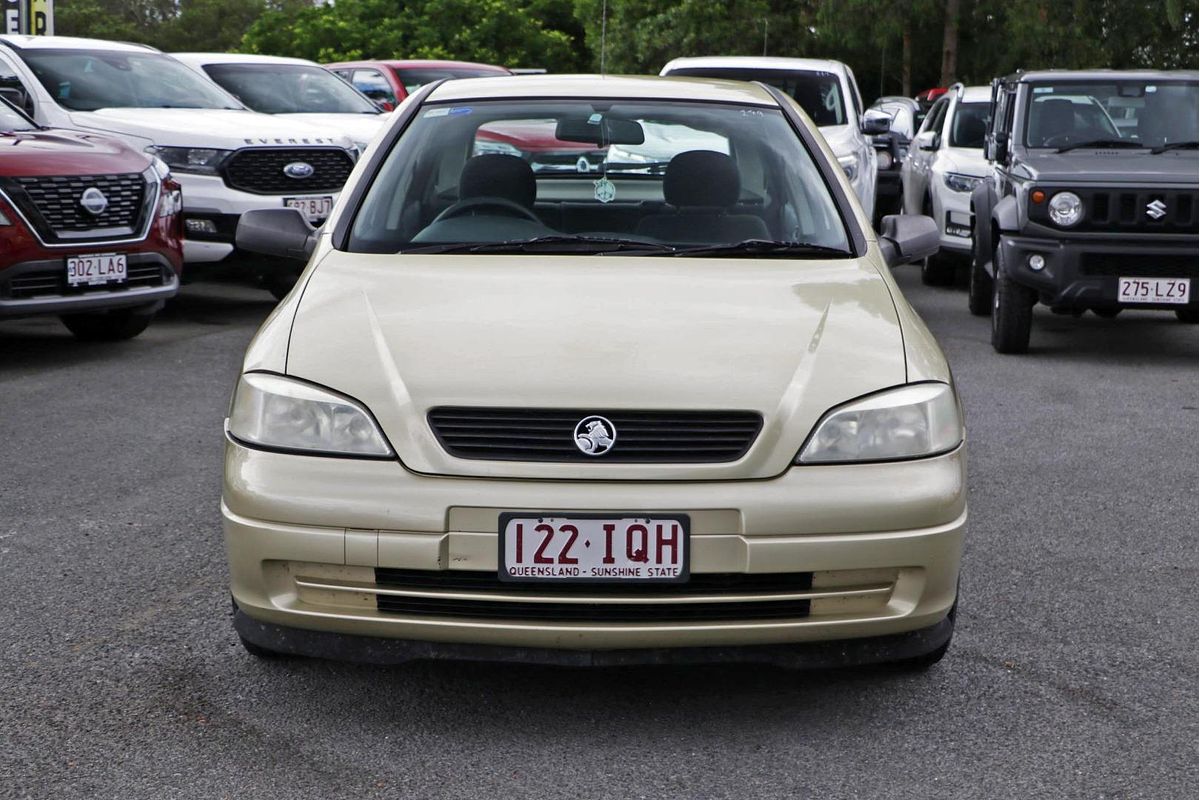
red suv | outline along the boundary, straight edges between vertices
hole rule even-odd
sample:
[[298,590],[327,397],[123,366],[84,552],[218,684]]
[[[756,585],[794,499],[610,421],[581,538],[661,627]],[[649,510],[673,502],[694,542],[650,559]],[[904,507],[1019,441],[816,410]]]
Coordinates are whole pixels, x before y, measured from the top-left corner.
[[48,314],[57,315],[78,339],[120,341],[141,334],[165,300],[177,294],[182,267],[181,192],[164,163],[115,140],[82,132],[41,128],[6,102],[0,100],[0,318]]
[[504,67],[469,62],[426,60],[367,60],[326,64],[326,68],[348,81],[385,111],[391,111],[410,94],[424,84],[443,79],[506,76],[514,73]]

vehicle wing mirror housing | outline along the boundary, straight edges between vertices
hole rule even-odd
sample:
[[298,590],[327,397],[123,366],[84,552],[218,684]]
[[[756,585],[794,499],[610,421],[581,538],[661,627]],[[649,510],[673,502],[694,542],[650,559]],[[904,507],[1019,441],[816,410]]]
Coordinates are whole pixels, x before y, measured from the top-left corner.
[[1008,146],[1009,138],[1007,133],[1000,132],[988,136],[985,143],[985,157],[990,161],[997,162],[1003,165],[1008,163]]
[[0,97],[7,101],[12,105],[19,109],[26,110],[28,105],[25,93],[21,90],[14,87],[0,87]]
[[861,129],[864,134],[873,136],[889,133],[892,119],[889,115],[882,111],[869,109],[864,113],[861,124]]
[[940,236],[936,222],[928,216],[903,214],[883,216],[879,238],[879,245],[885,259],[890,267],[917,261],[936,254],[939,248]]
[[316,247],[317,231],[297,208],[272,208],[251,210],[242,214],[238,222],[235,238],[237,248],[245,251],[306,262]]
[[941,138],[939,133],[931,131],[927,131],[917,136],[919,149],[927,151],[934,151],[940,148]]

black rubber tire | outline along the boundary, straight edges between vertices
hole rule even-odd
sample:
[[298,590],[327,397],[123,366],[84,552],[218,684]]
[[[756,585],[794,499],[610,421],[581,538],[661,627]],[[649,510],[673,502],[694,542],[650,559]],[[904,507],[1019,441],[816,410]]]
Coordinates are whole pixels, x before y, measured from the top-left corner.
[[996,352],[1006,354],[1019,354],[1027,352],[1032,324],[1032,310],[1037,297],[1030,289],[1014,282],[1000,270],[996,276],[992,315],[992,344]]
[[262,647],[239,635],[239,639],[242,646],[248,653],[260,659],[276,659],[283,658],[285,654]]
[[145,330],[154,316],[135,309],[124,309],[115,311],[61,315],[60,320],[76,338],[82,341],[109,342],[127,340],[135,337]]
[[1095,315],[1105,319],[1114,319],[1121,313],[1121,309],[1116,309],[1106,308],[1096,309],[1092,309],[1092,311]]
[[952,286],[955,282],[958,264],[951,258],[940,253],[936,253],[924,259],[921,266],[921,280],[924,285],[931,286]]
[[991,313],[993,302],[994,286],[992,278],[986,271],[974,245],[973,240],[968,288],[968,309],[971,314],[977,316],[985,316]]
[[1175,315],[1179,321],[1186,324],[1197,324],[1198,320],[1198,312],[1197,308],[1185,308],[1183,309],[1175,309]]

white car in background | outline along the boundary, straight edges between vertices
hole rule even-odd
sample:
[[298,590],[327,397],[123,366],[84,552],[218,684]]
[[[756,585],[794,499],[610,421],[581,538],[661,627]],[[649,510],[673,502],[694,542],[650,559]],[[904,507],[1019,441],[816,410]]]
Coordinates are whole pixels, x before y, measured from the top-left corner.
[[73,37],[0,35],[0,90],[42,125],[101,133],[125,141],[137,149],[160,157],[183,188],[186,265],[221,261],[235,251],[234,238],[240,214],[253,209],[296,207],[313,223],[323,222],[354,165],[358,154],[349,136],[299,120],[261,114],[248,110],[232,96],[175,59],[148,46]]
[[314,62],[296,58],[259,55],[212,53],[173,53],[172,56],[219,85],[253,111],[314,124],[326,129],[338,131],[349,137],[360,151],[364,151],[386,118],[386,114],[368,98],[343,79]]
[[931,216],[939,227],[941,248],[938,254],[925,259],[922,265],[922,281],[928,285],[949,285],[954,283],[958,267],[967,267],[972,242],[971,193],[988,172],[988,165],[983,150],[991,98],[991,87],[966,87],[956,83],[931,108],[916,136],[901,169],[904,213]]
[[889,132],[890,117],[882,112],[865,109],[852,71],[846,64],[833,60],[763,57],[697,57],[673,59],[661,69],[661,76],[687,76],[760,82],[777,89],[797,102],[818,127],[848,178],[868,218],[873,217],[876,195],[877,159],[871,136]]

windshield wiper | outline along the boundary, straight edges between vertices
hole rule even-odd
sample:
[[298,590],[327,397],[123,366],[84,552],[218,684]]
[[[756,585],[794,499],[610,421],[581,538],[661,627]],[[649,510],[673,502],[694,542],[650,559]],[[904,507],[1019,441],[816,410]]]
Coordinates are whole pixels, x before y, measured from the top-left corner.
[[813,243],[793,241],[789,242],[757,239],[749,239],[740,242],[684,248],[675,250],[674,255],[688,257],[719,256],[735,257],[742,256],[752,257],[773,256],[798,256],[817,257],[829,255],[840,256],[850,256],[847,250]]
[[1156,155],[1172,150],[1191,149],[1196,149],[1200,146],[1200,142],[1194,141],[1178,141],[1163,144],[1150,149],[1150,153]]
[[484,253],[529,252],[598,253],[635,251],[650,252],[675,252],[675,248],[664,244],[611,237],[601,237],[577,235],[548,235],[527,239],[498,242],[434,244],[401,250],[404,254],[425,253]]
[[1078,149],[1087,148],[1126,148],[1139,149],[1148,147],[1148,145],[1130,140],[1126,139],[1097,139],[1078,143],[1071,144],[1058,148],[1056,152],[1060,154]]

